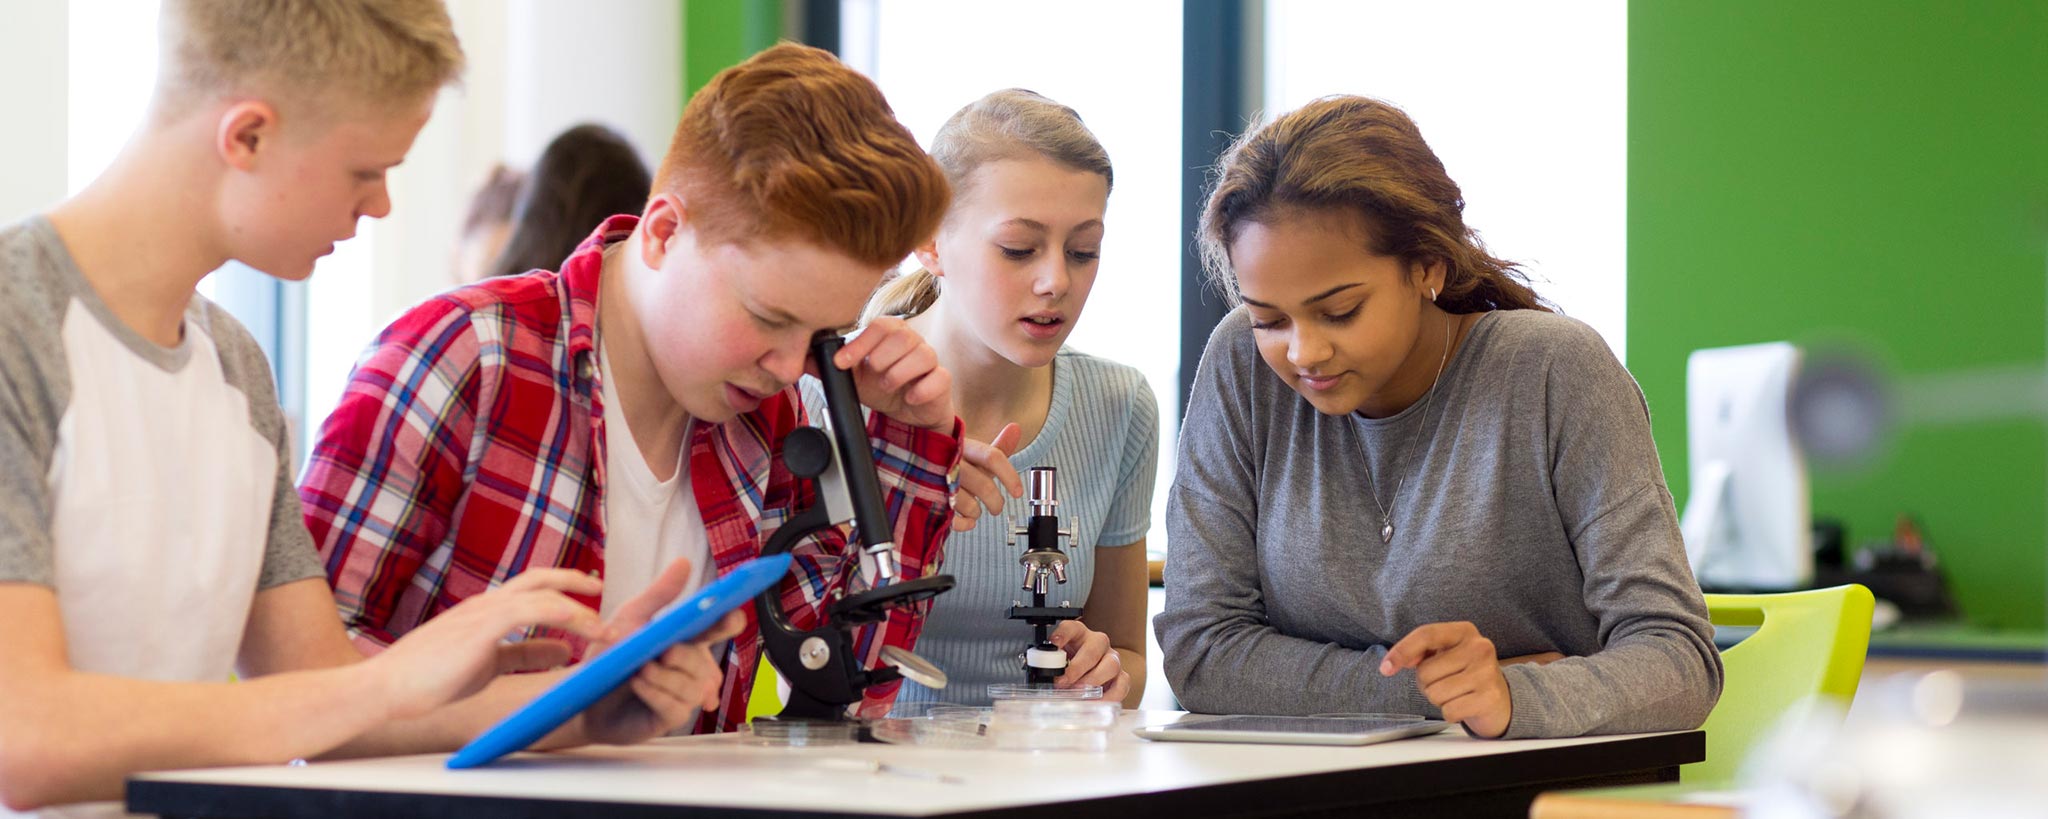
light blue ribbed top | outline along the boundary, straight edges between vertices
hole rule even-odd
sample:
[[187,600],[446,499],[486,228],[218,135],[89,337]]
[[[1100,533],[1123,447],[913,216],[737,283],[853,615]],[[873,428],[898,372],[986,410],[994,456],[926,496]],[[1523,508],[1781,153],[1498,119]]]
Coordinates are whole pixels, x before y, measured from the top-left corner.
[[[1137,369],[1070,349],[1062,349],[1053,362],[1053,400],[1040,433],[1011,459],[1020,475],[1036,465],[1057,467],[1060,526],[1074,531],[1075,539],[1063,545],[1069,555],[1068,582],[1049,595],[1048,603],[1084,605],[1093,584],[1095,549],[1127,546],[1147,537],[1157,461],[1158,401]],[[974,530],[952,534],[946,544],[943,568],[959,585],[936,600],[915,650],[947,672],[951,684],[939,692],[905,681],[897,703],[987,704],[989,683],[1026,681],[1018,657],[1031,638],[1030,626],[1004,617],[1012,604],[1027,600],[1018,559],[1024,549],[1010,534],[1023,521],[1027,504],[1014,498],[1005,508],[1005,520],[985,516]]]

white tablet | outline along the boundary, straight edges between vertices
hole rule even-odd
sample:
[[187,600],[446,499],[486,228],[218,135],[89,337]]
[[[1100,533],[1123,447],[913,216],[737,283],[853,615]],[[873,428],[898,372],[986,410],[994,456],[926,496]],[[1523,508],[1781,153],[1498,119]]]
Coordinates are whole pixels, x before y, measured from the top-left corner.
[[1437,733],[1449,726],[1447,722],[1409,716],[1351,717],[1249,716],[1243,715],[1191,721],[1139,728],[1135,735],[1151,740],[1275,744],[1359,746]]

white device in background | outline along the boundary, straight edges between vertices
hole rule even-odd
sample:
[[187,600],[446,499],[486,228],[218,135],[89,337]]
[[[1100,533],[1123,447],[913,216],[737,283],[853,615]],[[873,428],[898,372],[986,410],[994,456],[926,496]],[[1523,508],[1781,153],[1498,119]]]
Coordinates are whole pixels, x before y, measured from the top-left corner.
[[1690,493],[1680,522],[1694,576],[1707,589],[1764,591],[1797,589],[1810,585],[1813,575],[1810,493],[1804,461],[1791,430],[1787,408],[1801,358],[1798,348],[1786,342],[1694,350],[1687,365],[1687,411]]

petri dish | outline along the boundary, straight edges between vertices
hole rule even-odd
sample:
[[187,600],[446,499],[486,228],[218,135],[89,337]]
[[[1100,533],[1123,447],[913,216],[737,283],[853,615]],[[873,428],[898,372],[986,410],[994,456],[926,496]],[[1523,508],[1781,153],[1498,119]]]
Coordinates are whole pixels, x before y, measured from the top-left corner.
[[925,716],[936,721],[970,722],[986,725],[993,713],[993,708],[985,707],[950,705],[941,705],[930,708]]
[[957,749],[981,749],[990,747],[988,727],[992,709],[955,706],[944,706],[931,709],[925,716],[879,720],[870,725],[873,738],[886,743],[918,745]]
[[808,721],[804,720],[757,720],[749,723],[749,744],[788,747],[803,747],[853,744],[857,742],[861,725],[853,722]]
[[1079,686],[1071,688],[1058,688],[1050,684],[1006,683],[997,683],[988,685],[987,690],[991,700],[998,702],[1009,700],[1101,700],[1103,692],[1102,686]]
[[1102,751],[1107,749],[1109,733],[1121,712],[1120,705],[1112,702],[1077,700],[1006,700],[997,702],[989,719],[987,731],[994,747],[999,749],[1041,751]]
[[1098,701],[1028,700],[999,701],[992,710],[989,723],[991,727],[1022,727],[1057,730],[1078,729],[1095,729],[1106,730],[1112,726],[1120,714],[1122,708],[1118,703]]
[[870,722],[870,734],[876,741],[892,744],[914,744],[911,724],[926,719],[922,717],[890,717]]

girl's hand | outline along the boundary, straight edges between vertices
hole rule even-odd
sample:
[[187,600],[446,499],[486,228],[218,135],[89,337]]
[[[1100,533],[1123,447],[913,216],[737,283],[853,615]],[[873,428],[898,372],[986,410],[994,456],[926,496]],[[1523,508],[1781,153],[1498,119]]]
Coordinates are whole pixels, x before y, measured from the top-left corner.
[[955,475],[956,490],[951,498],[955,513],[952,524],[953,531],[962,532],[976,528],[985,509],[991,517],[1000,517],[1005,509],[1006,497],[1021,497],[1024,490],[1021,478],[1008,458],[1015,453],[1022,429],[1014,422],[1004,426],[992,442],[985,443],[971,438],[963,439],[962,460]]
[[1415,668],[1421,690],[1431,703],[1439,708],[1447,721],[1463,723],[1466,728],[1479,737],[1498,738],[1506,732],[1512,717],[1512,700],[1493,642],[1482,636],[1471,622],[1430,623],[1415,629],[1389,649],[1379,668],[1383,675],[1390,676],[1405,668]]
[[1087,685],[1097,685],[1103,688],[1102,702],[1121,702],[1130,690],[1130,675],[1122,669],[1120,654],[1113,649],[1106,633],[1091,630],[1078,620],[1061,622],[1050,638],[1051,642],[1066,652],[1069,658],[1066,672],[1054,681],[1057,688],[1070,688]]

